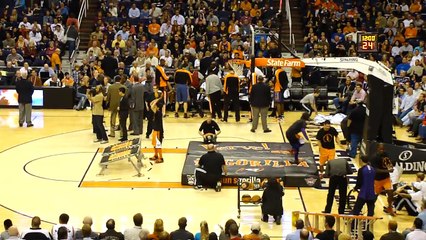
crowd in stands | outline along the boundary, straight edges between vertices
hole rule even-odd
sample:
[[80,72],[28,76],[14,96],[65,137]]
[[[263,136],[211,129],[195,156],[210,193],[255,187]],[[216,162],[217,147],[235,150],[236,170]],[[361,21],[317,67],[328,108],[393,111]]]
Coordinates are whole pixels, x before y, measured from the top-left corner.
[[[12,1],[9,6],[5,4],[11,1],[5,1],[0,7],[0,65],[7,65],[8,77],[12,78],[15,71],[9,72],[13,68],[18,69],[25,65],[33,67],[48,64],[54,69],[56,73],[60,72],[62,68],[61,60],[67,48],[71,53],[75,48],[75,43],[78,36],[78,21],[76,17],[78,10],[73,2],[79,1],[57,1],[49,0],[47,1]],[[9,78],[7,81],[3,81],[3,85],[13,85]],[[29,77],[25,73],[24,78]]]
[[[69,215],[64,213],[59,216],[58,223],[54,224],[51,230],[41,229],[41,221],[40,217],[36,216],[31,219],[31,225],[27,227],[15,226],[10,219],[4,220],[4,230],[0,235],[1,240],[21,239],[30,240],[103,240],[101,239],[118,240],[197,240],[267,240],[271,238],[261,230],[261,226],[258,222],[251,223],[250,232],[244,234],[240,232],[238,223],[234,219],[229,219],[225,224],[220,233],[209,230],[209,224],[205,221],[201,221],[199,230],[196,230],[195,234],[187,230],[187,219],[184,217],[179,218],[177,225],[178,228],[174,231],[167,231],[161,218],[155,220],[152,233],[144,224],[144,219],[142,213],[136,213],[133,217],[134,226],[129,226],[122,232],[116,228],[114,219],[108,219],[105,225],[107,231],[103,232],[98,232],[93,229],[93,220],[90,216],[86,216],[82,222],[82,227],[78,228],[69,224]],[[426,235],[426,201],[423,201],[424,209],[413,222],[413,227],[406,229],[402,232],[398,228],[398,223],[391,219],[388,224],[388,232],[381,236],[380,240],[416,240],[425,239]],[[334,216],[325,216],[324,227],[315,237],[315,239],[324,240],[352,240],[349,234],[334,230],[336,221]],[[289,240],[296,239],[304,240],[313,239],[313,233],[308,231],[303,220],[298,218],[295,223],[296,230],[287,234],[285,239]],[[373,233],[367,230],[362,233],[364,240],[371,240],[375,239]]]

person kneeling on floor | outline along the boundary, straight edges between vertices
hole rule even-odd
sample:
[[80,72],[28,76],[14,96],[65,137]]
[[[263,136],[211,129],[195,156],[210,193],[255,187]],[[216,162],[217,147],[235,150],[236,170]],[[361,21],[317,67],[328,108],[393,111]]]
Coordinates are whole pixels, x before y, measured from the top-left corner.
[[216,152],[215,146],[213,144],[209,144],[207,147],[208,152],[206,154],[202,155],[200,159],[197,167],[195,170],[195,189],[201,189],[210,187],[215,189],[218,193],[221,189],[221,182],[220,182],[222,174],[227,175],[227,169],[223,155],[220,153]]
[[217,123],[213,120],[212,121],[212,117],[210,114],[207,116],[207,120],[204,121],[201,125],[199,129],[199,133],[203,138],[203,142],[206,143],[216,143],[217,141],[217,137],[221,132],[219,127]]
[[274,218],[277,225],[281,225],[281,220],[283,213],[283,207],[282,198],[284,195],[284,189],[282,185],[274,178],[269,178],[262,196],[262,214],[263,216],[261,220],[264,222],[268,222],[268,215],[272,215]]

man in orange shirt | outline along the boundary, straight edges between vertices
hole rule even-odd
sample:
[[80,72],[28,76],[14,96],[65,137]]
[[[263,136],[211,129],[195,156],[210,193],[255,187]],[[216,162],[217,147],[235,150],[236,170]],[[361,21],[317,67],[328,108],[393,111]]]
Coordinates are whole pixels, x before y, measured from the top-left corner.
[[406,39],[410,39],[418,37],[417,36],[417,28],[415,27],[413,22],[411,22],[409,26],[410,27],[405,28],[405,30],[404,34]]
[[412,14],[416,13],[420,13],[422,10],[422,5],[421,5],[419,0],[414,0],[414,3],[413,1],[409,8],[410,13]]
[[51,65],[53,69],[57,70],[57,71],[62,69],[62,65],[60,55],[60,50],[58,47],[52,55],[51,59],[50,59],[51,61]]
[[153,17],[151,24],[148,25],[148,31],[151,37],[152,38],[156,40],[160,39],[159,38],[159,35],[161,26],[156,22],[158,21],[154,18]]
[[252,8],[251,2],[247,1],[249,0],[245,0],[240,3],[240,8],[244,11],[250,11]]
[[343,28],[343,33],[346,34],[354,32],[356,32],[356,28],[352,27],[350,22],[349,21],[345,24],[347,25]]

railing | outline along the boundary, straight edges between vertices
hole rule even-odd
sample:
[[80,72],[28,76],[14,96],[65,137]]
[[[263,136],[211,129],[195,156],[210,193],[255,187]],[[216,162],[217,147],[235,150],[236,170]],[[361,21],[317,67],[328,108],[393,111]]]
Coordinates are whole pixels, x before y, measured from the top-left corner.
[[323,218],[326,216],[332,216],[336,218],[335,227],[336,231],[349,234],[354,239],[363,240],[362,232],[367,230],[374,233],[374,223],[378,220],[383,218],[363,216],[347,215],[332,214],[314,213],[294,211],[293,214],[293,221],[299,219],[300,215],[304,215],[304,220],[308,230],[318,234],[322,230],[319,229],[323,229],[324,223]]
[[[81,25],[83,18],[85,18],[87,15],[87,11],[89,8],[89,0],[82,0],[80,9],[78,17],[78,23],[79,29],[81,29]],[[75,47],[74,51],[71,53],[70,58],[70,62],[71,66],[73,66],[76,60],[76,52],[78,51],[80,42],[80,35],[79,35],[76,40]]]

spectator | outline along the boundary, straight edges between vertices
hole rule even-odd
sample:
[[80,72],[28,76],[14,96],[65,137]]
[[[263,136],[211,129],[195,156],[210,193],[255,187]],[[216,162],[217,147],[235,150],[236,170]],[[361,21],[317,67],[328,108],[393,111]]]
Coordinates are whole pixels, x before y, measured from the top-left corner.
[[[113,219],[109,219],[106,223],[107,231],[103,233],[99,234],[99,239],[105,239],[107,238],[120,240],[124,240],[124,236],[121,232],[117,232],[115,229],[115,222]],[[94,96],[100,96],[102,95],[98,93],[98,94]],[[92,97],[89,97],[89,101],[90,99]],[[97,88],[101,89],[98,87],[97,87]]]
[[242,240],[258,240],[262,239],[266,237],[268,237],[261,233],[261,227],[259,223],[256,222],[252,224],[250,230],[251,228],[251,233],[243,236]]
[[415,218],[414,222],[414,226],[415,230],[406,235],[406,240],[415,240],[426,239],[426,232],[425,232],[422,230],[423,222],[420,218]]
[[147,239],[150,240],[154,240],[169,239],[167,238],[163,238],[161,237],[165,235],[169,235],[164,229],[163,220],[161,219],[156,219],[154,224],[154,228],[153,233],[148,235]]
[[133,216],[133,221],[135,226],[132,228],[126,229],[124,232],[124,239],[127,240],[133,240],[146,239],[149,233],[150,232],[146,229],[143,229],[142,227],[143,221],[143,217],[141,213],[138,213]]
[[185,18],[180,14],[179,10],[175,10],[175,16],[174,14],[172,18],[171,17],[171,22],[172,24],[176,23],[179,26],[183,26],[185,23]]
[[321,232],[322,233],[317,234],[316,238],[320,240],[327,240],[334,239],[335,231],[333,229],[335,222],[335,218],[332,216],[325,216],[325,231]]
[[16,66],[22,64],[24,61],[24,59],[21,54],[17,53],[17,52],[16,48],[12,48],[11,52],[6,58],[6,62],[11,62],[13,63],[11,64]]
[[[302,219],[297,219],[295,225],[296,229],[297,230],[291,233],[287,234],[286,239],[287,240],[298,240],[302,239],[300,237],[305,227],[304,222]],[[313,240],[313,237],[311,233],[309,231],[308,233],[308,238],[307,236],[306,240]]]
[[[87,216],[83,218],[83,225],[82,229],[78,229],[75,233],[75,236],[76,240],[83,239],[89,237],[92,239],[98,239],[98,235],[97,233],[92,231],[91,228],[92,224],[93,226],[93,221],[91,217]],[[90,233],[89,231],[90,229]]]
[[0,237],[3,240],[9,239],[10,235],[8,231],[11,226],[13,226],[13,224],[11,220],[9,219],[5,219],[3,223],[5,231],[1,232]]
[[[137,23],[140,17],[140,12],[139,8],[137,8],[135,3],[134,2],[129,10],[128,15],[130,19],[130,23],[133,25],[137,25]],[[125,40],[127,40],[126,38]]]
[[43,84],[44,87],[61,87],[62,85],[61,81],[59,81],[58,76],[55,74],[54,74],[50,77],[52,78],[47,79]]
[[69,218],[68,214],[67,214],[64,213],[59,216],[59,224],[55,224],[52,228],[52,232],[51,233],[53,237],[53,240],[63,240],[63,238],[60,238],[59,233],[60,232],[59,230],[63,227],[66,229],[67,237],[66,239],[71,240],[75,239],[74,238],[74,228],[70,225],[68,224]]
[[41,221],[39,217],[37,216],[36,216],[32,218],[31,224],[31,228],[27,229],[29,230],[24,230],[21,234],[21,238],[27,240],[51,240],[52,238],[51,234],[46,230],[40,228]]
[[8,229],[9,237],[8,239],[11,240],[20,240],[18,228],[14,226],[12,226]]
[[184,217],[183,217],[179,219],[178,222],[179,229],[172,232],[171,232],[170,236],[170,240],[178,240],[182,239],[189,240],[194,240],[194,235],[190,232],[185,229],[187,225],[187,219]]

